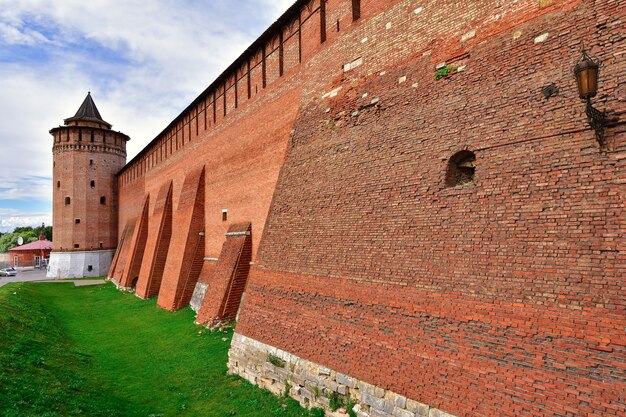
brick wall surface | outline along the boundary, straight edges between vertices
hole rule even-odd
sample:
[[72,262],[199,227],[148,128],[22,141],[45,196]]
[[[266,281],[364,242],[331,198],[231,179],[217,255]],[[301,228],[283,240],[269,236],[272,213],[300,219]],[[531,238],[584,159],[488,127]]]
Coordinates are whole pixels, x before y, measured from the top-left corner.
[[[412,14],[456,30],[432,41],[406,40],[418,47],[415,57],[399,64],[386,53],[366,55],[351,43],[336,44],[314,58],[322,63],[334,57],[363,58],[364,63],[336,80],[326,92],[340,88],[336,96],[318,100],[319,86],[310,81],[311,102],[305,104],[295,125],[289,156],[281,174],[236,332],[460,416],[626,415],[625,280],[624,233],[624,132],[617,127],[607,133],[611,151],[601,152],[586,124],[583,105],[576,95],[571,69],[580,55],[580,40],[603,61],[600,106],[618,114],[625,109],[623,89],[625,2],[553,2],[547,11],[528,1],[507,5],[515,9],[500,15],[501,25],[493,24],[494,3],[481,2],[467,18],[464,6],[447,3],[438,9],[433,2]],[[408,1],[368,21],[348,36],[365,39],[402,56],[406,45],[383,36],[398,26],[408,35],[417,31],[408,18]],[[449,157],[466,148],[476,153],[475,183],[448,188],[445,179]],[[441,61],[464,66],[463,71],[436,82],[435,68]],[[553,82],[560,90],[557,95],[546,100],[539,89]],[[422,30],[432,33],[444,30],[436,23]],[[389,59],[395,66],[377,60]]]
[[[172,180],[173,233],[190,228],[193,215],[179,210],[187,195],[183,185],[189,173],[204,169],[204,257],[218,258],[230,224],[250,222],[253,230],[251,258],[254,262],[237,326],[238,334],[457,416],[626,416],[625,223],[626,146],[625,41],[626,0],[419,1],[415,0],[362,0],[360,20],[352,21],[349,0],[314,1],[307,3],[287,22],[208,89],[120,173],[119,233],[139,218],[143,201]],[[601,150],[588,126],[571,72],[583,42],[590,53],[602,60],[600,92],[594,101],[618,121],[607,130],[607,145]],[[461,150],[476,155],[473,183],[450,184],[449,160]],[[181,274],[166,267],[158,303],[167,308],[181,307]],[[167,255],[191,256],[174,234]],[[209,284],[216,262],[204,262],[200,282]],[[458,69],[436,81],[435,72],[446,64]],[[558,92],[546,99],[541,90],[552,83]]]
[[[156,198],[163,184],[172,181],[172,223],[186,228],[190,226],[180,219],[182,214],[178,209],[186,175],[190,172],[207,167],[203,183],[205,190],[203,199],[204,203],[205,219],[199,231],[204,231],[204,250],[201,257],[218,258],[229,226],[240,222],[250,222],[258,233],[253,235],[253,255],[257,250],[280,168],[284,160],[293,122],[299,109],[298,89],[292,88],[298,81],[293,73],[282,85],[269,87],[259,99],[240,106],[233,114],[213,125],[207,121],[207,129],[203,131],[203,122],[199,124],[200,137],[189,142],[147,171],[132,180],[126,180],[122,178],[134,169],[133,164],[118,179],[120,186],[119,233],[139,217],[144,198],[148,195]],[[199,280],[207,280],[212,267],[212,262],[205,262]],[[228,210],[226,222],[222,220],[222,209]],[[169,292],[174,286],[161,287],[159,291]],[[154,248],[155,242],[149,238],[146,244]],[[181,257],[181,252],[172,252],[171,244],[167,251]],[[150,257],[146,257],[146,264],[141,267],[147,269]],[[124,257],[116,263],[121,264],[126,262]],[[173,234],[178,229],[174,225]],[[166,297],[174,298],[172,293]],[[176,237],[172,235],[172,243]]]
[[157,296],[161,285],[163,274],[168,253],[172,230],[172,181],[164,184],[159,191],[157,200],[149,222],[149,226],[145,253],[146,259],[142,262],[136,292],[138,296],[145,299]]
[[125,147],[127,138],[123,134],[105,129],[71,125],[53,129],[53,223],[56,230],[53,245],[53,251],[82,251],[86,250],[115,249],[117,242],[117,216],[118,206],[117,185],[115,174],[123,167],[126,157]]
[[137,220],[136,226],[130,238],[128,257],[129,263],[125,267],[119,285],[125,288],[135,288],[139,277],[140,270],[144,256],[148,234],[148,228],[150,205],[150,201],[149,196],[145,198],[141,215]]
[[[40,266],[36,262],[35,258],[38,257],[41,262],[50,256],[50,250],[31,250],[33,251],[25,250],[20,251],[10,251],[6,254],[8,261],[8,266],[16,268],[17,267],[31,267]],[[17,257],[17,263],[15,262]]]
[[126,265],[126,261],[130,256],[130,252],[131,242],[135,227],[135,220],[127,222],[126,226],[121,233],[119,242],[118,243],[118,247],[112,260],[111,266],[108,275],[108,277],[114,281],[118,285],[120,284]]
[[235,319],[239,308],[242,295],[245,290],[250,269],[252,242],[250,223],[241,223],[230,226],[219,259],[207,281],[208,287],[204,297],[204,301],[199,309],[196,321],[203,324],[213,324]]
[[158,304],[166,309],[175,310],[188,304],[198,279],[203,261],[203,257],[205,241],[204,230],[204,191],[205,169],[201,168],[190,172],[186,177],[177,207],[177,217],[173,219],[172,234],[168,252],[172,254],[166,258],[162,287],[166,290],[159,293]]

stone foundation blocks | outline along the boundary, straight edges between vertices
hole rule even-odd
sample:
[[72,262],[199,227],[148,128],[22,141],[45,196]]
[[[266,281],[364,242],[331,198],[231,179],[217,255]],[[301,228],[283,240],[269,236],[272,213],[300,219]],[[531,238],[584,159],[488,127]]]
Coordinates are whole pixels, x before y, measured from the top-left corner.
[[321,407],[327,411],[327,415],[333,417],[345,416],[348,414],[331,411],[331,401],[335,407],[338,399],[343,407],[351,406],[358,417],[456,417],[445,412],[413,400],[394,392],[374,385],[296,356],[287,352],[239,334],[235,333],[232,340],[228,365],[229,373],[238,375],[252,383],[267,389],[275,395],[283,395],[288,387],[288,395],[297,400],[304,408]]

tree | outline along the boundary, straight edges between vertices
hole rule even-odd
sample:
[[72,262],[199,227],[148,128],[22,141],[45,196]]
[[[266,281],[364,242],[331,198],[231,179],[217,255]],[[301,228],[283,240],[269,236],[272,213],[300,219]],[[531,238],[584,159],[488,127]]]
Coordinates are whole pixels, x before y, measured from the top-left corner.
[[[22,232],[7,233],[0,237],[0,252],[6,252],[14,247],[18,246],[17,240],[20,236],[23,238],[24,244],[32,242],[38,240],[38,235],[32,230],[20,231]],[[15,228],[22,230],[26,228]]]
[[46,226],[42,224],[42,226],[39,226],[32,229],[38,237],[40,234],[45,236],[46,240],[52,241],[53,235],[53,231],[52,226]]

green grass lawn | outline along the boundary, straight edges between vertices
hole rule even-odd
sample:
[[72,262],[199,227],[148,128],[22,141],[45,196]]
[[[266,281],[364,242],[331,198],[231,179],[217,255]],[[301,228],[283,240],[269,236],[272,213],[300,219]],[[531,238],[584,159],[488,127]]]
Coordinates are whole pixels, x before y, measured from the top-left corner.
[[212,333],[202,327],[193,324],[194,313],[188,308],[173,314],[156,307],[155,301],[143,301],[130,294],[117,291],[112,284],[87,287],[75,287],[69,283],[60,284],[20,283],[0,287],[0,416],[9,417],[40,416],[44,417],[63,416],[144,416],[311,416],[292,399],[277,398],[239,378],[226,375],[227,352],[233,332]]

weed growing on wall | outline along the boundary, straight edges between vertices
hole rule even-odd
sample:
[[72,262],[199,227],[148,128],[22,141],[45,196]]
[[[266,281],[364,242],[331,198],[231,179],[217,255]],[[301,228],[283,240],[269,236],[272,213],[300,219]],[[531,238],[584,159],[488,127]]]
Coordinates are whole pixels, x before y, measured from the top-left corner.
[[268,362],[275,366],[280,368],[284,368],[285,366],[285,362],[281,359],[278,357],[272,354],[269,354],[267,359],[267,363]]
[[455,66],[447,65],[438,70],[435,74],[435,80],[439,80],[443,78],[456,72],[459,66]]

